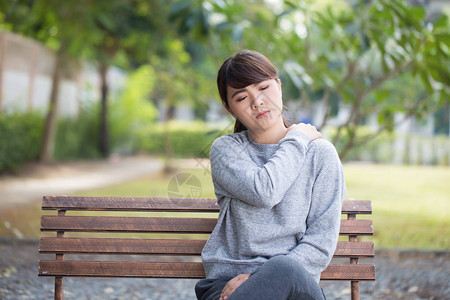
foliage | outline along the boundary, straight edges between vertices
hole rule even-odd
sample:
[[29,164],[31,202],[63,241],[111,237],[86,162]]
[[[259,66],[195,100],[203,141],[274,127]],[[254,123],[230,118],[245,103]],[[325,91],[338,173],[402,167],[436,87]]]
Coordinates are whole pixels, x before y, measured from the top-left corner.
[[81,111],[78,118],[66,117],[59,118],[58,122],[57,131],[55,137],[55,159],[61,160],[87,159],[101,157],[98,148],[98,108],[94,107],[86,106]]
[[[10,114],[0,114],[0,173],[7,171],[16,171],[23,163],[38,160],[45,120],[42,114],[37,112],[27,113],[22,113],[17,112]],[[96,129],[98,110],[86,107],[77,119],[67,117],[58,119],[57,131],[55,141],[55,157],[60,160],[64,160],[99,157],[98,149],[97,145],[98,141],[98,132]]]
[[[429,165],[448,166],[450,163],[450,157],[447,150],[450,149],[450,140],[445,136],[440,135],[430,136],[423,136],[416,134],[409,134],[405,135],[392,133],[385,131],[375,137],[363,145],[357,145],[351,149],[343,160],[344,162],[355,161],[388,164],[421,165]],[[362,126],[359,130],[358,135],[364,136],[373,135],[373,130],[366,126]],[[348,142],[348,135],[343,134],[335,146],[339,149]],[[324,132],[326,138],[333,136],[336,131],[336,127],[328,127]]]
[[[225,133],[222,129],[210,126],[203,122],[175,122],[173,121],[169,123],[169,128],[171,139],[171,146],[175,157],[191,157],[204,158],[209,157],[209,150],[212,143],[217,137]],[[159,123],[145,129],[143,128],[138,134],[140,143],[139,148],[147,153],[159,155],[165,153],[165,147],[164,136],[168,130],[164,124]]]
[[148,100],[148,96],[152,91],[154,87],[156,79],[156,73],[151,65],[143,65],[135,71],[130,74],[124,90],[118,99],[113,99],[110,111],[110,122],[112,145],[113,149],[117,152],[124,153],[132,153],[137,151],[136,133],[144,126],[151,126],[155,119],[157,112],[153,103]]
[[[450,66],[441,62],[448,61],[450,41],[448,16],[442,15],[434,20],[427,20],[423,7],[410,5],[403,1],[374,0],[370,1],[356,1],[351,5],[344,1],[329,1],[324,4],[316,1],[286,1],[282,3],[259,1],[183,1],[173,9],[173,17],[179,20],[180,31],[192,31],[191,37],[197,38],[200,31],[209,39],[211,51],[222,54],[245,48],[255,49],[264,53],[280,67],[285,99],[297,101],[300,97],[303,106],[312,106],[312,102],[321,101],[325,110],[318,125],[319,129],[327,125],[344,107],[349,112],[339,123],[333,139],[336,144],[340,140],[347,140],[340,149],[340,157],[345,157],[352,148],[368,142],[379,133],[395,128],[394,114],[403,113],[406,118],[412,116],[420,118],[435,112],[448,101],[450,93]],[[358,133],[360,126],[369,115],[377,115],[380,128],[377,133],[364,136]],[[209,30],[199,30],[207,25]]]
[[[449,105],[450,65],[441,62],[449,61],[449,19],[444,15],[432,20],[428,20],[423,7],[410,5],[404,0],[395,1],[381,0],[355,1],[281,1],[247,0],[238,1],[192,0],[177,1],[109,0],[68,2],[61,6],[58,0],[8,0],[0,2],[0,28],[17,32],[39,40],[65,57],[91,59],[98,63],[102,78],[106,79],[106,69],[114,63],[132,72],[149,63],[155,71],[151,80],[156,86],[147,93],[155,105],[168,108],[164,120],[170,119],[174,107],[183,102],[193,106],[198,118],[204,117],[209,102],[216,98],[215,77],[217,68],[226,56],[245,47],[265,53],[279,67],[286,101],[300,101],[303,106],[311,106],[320,100],[324,109],[318,127],[339,126],[333,137],[342,158],[353,155],[351,150],[370,142],[377,135],[395,128],[394,116],[401,114],[421,118]],[[141,126],[130,119],[132,114],[141,113],[137,99],[112,103],[111,121],[113,146],[123,152],[137,152],[132,132],[127,136],[126,130]],[[96,124],[103,124],[101,136],[107,136],[107,84],[102,84],[102,119]],[[378,118],[379,132],[366,132],[361,126],[372,114]],[[439,114],[443,129],[448,114]],[[154,118],[149,109],[141,112],[150,119]],[[141,115],[135,119],[147,118]]]
[[[166,7],[162,1],[154,1],[150,4],[146,1],[137,0],[133,1],[109,0],[67,2],[61,5],[60,1],[52,0],[29,1],[25,0],[14,1],[10,0],[0,5],[5,14],[0,15],[3,25],[0,26],[39,40],[55,51],[61,62],[65,63],[69,56],[77,60],[81,58],[94,60],[98,65],[99,74],[101,78],[101,109],[99,145],[102,156],[109,153],[109,131],[107,127],[108,87],[106,76],[108,68],[115,63],[117,58],[120,63],[127,67],[146,62],[148,55],[148,51],[160,35],[165,35],[157,28],[165,27],[159,22],[167,19],[165,13]],[[44,135],[44,145],[51,145],[53,138],[53,126],[56,116],[53,110],[56,105],[57,99],[54,95],[49,108],[48,126]],[[49,146],[43,150],[49,159]],[[54,78],[53,86],[58,86],[58,80]],[[58,94],[54,88],[51,95]]]
[[24,162],[37,159],[39,154],[41,140],[44,120],[40,113],[14,113],[12,114],[0,114],[0,173],[6,171],[16,171]]
[[441,63],[449,58],[449,49],[448,18],[444,15],[432,23],[425,19],[425,10],[421,7],[407,5],[404,1],[389,1],[379,0],[355,5],[346,10],[334,11],[329,7],[325,10],[313,12],[304,7],[297,7],[296,11],[301,13],[310,21],[305,23],[305,35],[301,36],[298,32],[290,33],[286,42],[303,56],[285,61],[284,67],[287,74],[296,87],[304,90],[302,99],[311,101],[318,100],[323,101],[326,113],[319,127],[325,126],[330,119],[332,102],[332,97],[340,99],[350,112],[348,116],[339,126],[333,140],[337,143],[344,133],[350,138],[340,150],[341,157],[345,156],[352,147],[372,139],[374,135],[356,136],[365,117],[374,114],[378,116],[379,132],[393,129],[395,125],[393,119],[395,113],[402,113],[407,117],[413,116],[420,118],[434,112],[449,99],[450,66]]

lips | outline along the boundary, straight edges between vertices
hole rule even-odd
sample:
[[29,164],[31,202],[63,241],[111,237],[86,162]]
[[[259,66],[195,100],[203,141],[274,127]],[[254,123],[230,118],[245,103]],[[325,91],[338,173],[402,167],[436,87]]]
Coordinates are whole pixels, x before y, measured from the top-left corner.
[[262,118],[266,116],[270,113],[270,110],[265,110],[261,112],[255,117],[258,119]]

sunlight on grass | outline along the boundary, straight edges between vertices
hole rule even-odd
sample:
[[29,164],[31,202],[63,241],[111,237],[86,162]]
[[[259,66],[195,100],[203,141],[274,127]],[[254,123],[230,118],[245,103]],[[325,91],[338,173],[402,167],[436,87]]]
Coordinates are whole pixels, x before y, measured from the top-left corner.
[[[82,192],[75,193],[74,195],[85,196],[117,196],[140,197],[169,197],[169,193],[170,189],[169,184],[174,177],[180,174],[186,173],[191,174],[200,181],[201,193],[195,197],[208,198],[215,198],[211,177],[209,170],[202,169],[198,168],[199,169],[183,169],[176,173],[171,175],[165,175],[161,173],[154,175],[147,176],[137,180],[116,185]],[[189,192],[186,189],[185,192]]]
[[450,169],[443,167],[404,166],[388,165],[362,164],[346,164],[344,166],[347,188],[346,198],[365,199],[372,200],[374,226],[376,247],[384,247],[450,249],[450,185],[446,184],[450,181]]

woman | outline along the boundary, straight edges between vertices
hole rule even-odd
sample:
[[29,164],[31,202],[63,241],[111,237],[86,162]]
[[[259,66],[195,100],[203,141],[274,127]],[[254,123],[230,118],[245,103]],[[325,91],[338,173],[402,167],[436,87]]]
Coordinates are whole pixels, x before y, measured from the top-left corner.
[[220,137],[214,141],[210,154],[212,177],[220,209],[217,223],[201,254],[207,278],[198,282],[195,288],[198,300],[222,299],[243,299],[325,299],[322,290],[319,286],[320,274],[330,262],[337,243],[340,221],[340,214],[345,188],[342,166],[335,149],[332,144],[320,138],[321,134],[312,125],[300,124],[288,126],[283,117],[281,83],[275,68],[269,60],[260,53],[244,50],[227,59],[218,72],[217,82],[220,96],[225,107],[236,120],[235,133]]

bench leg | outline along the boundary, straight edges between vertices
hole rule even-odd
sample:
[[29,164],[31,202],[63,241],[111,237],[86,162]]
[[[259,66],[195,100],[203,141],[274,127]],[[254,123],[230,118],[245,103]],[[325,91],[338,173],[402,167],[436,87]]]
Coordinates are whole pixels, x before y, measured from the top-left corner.
[[55,288],[54,299],[57,300],[63,300],[63,277],[55,277]]
[[351,281],[351,299],[354,300],[360,300],[360,296],[359,281]]

